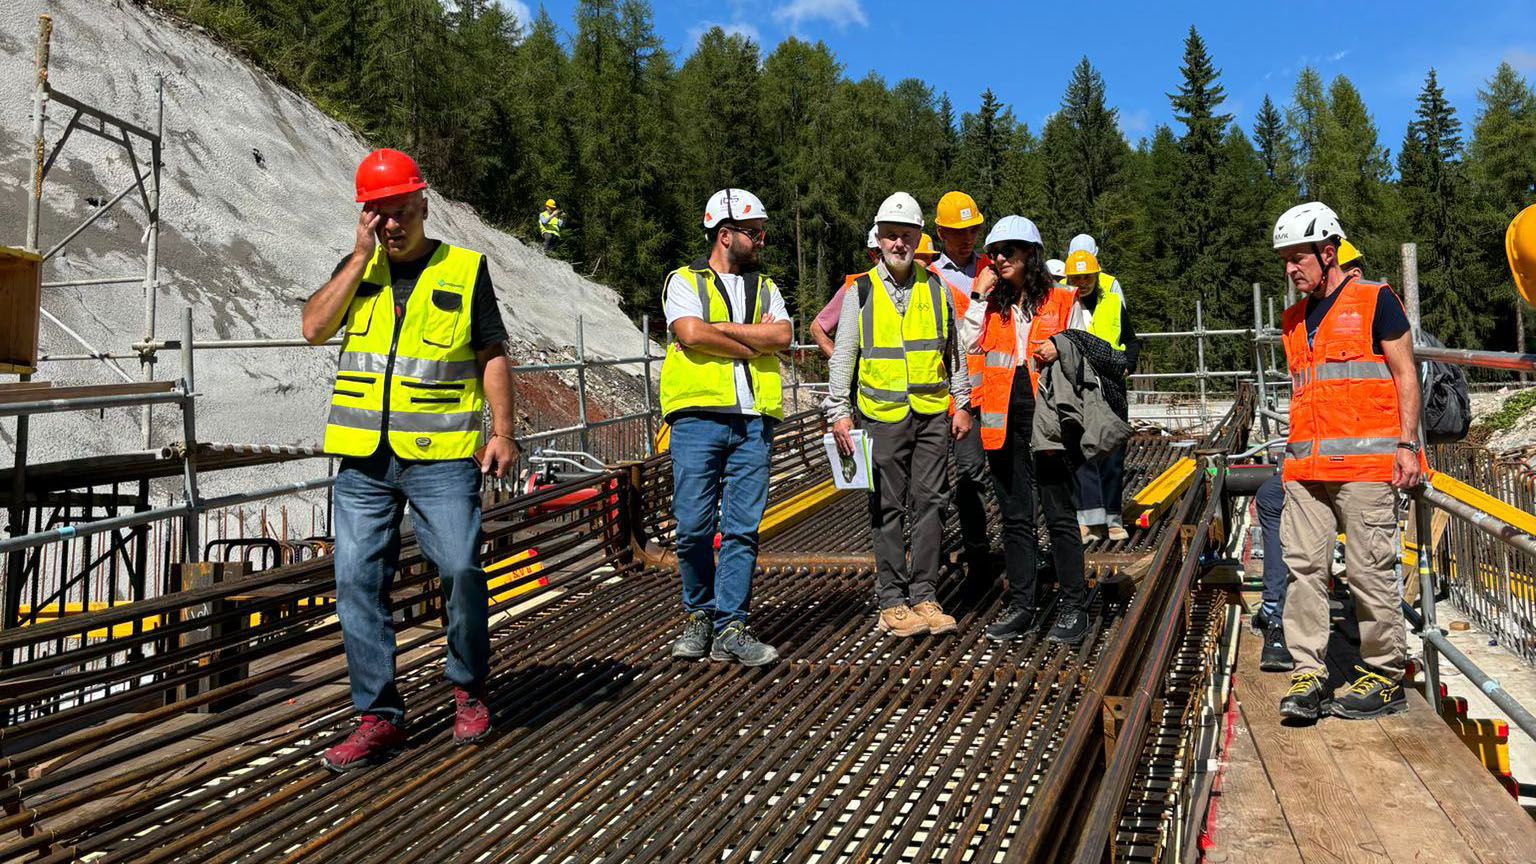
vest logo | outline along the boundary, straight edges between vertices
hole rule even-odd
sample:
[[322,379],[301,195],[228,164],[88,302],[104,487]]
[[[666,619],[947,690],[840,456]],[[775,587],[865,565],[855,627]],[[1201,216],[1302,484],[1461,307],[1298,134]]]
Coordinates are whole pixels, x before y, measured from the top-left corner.
[[426,448],[432,444],[431,439],[427,437],[417,437],[415,440],[415,444],[419,447]]

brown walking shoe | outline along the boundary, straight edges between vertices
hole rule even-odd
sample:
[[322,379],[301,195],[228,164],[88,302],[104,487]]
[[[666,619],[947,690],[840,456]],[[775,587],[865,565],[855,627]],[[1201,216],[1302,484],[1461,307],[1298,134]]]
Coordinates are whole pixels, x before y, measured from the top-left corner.
[[942,635],[954,632],[957,628],[956,618],[945,613],[939,604],[935,601],[926,601],[912,606],[912,611],[925,622],[931,635]]
[[927,634],[929,630],[928,623],[905,604],[881,609],[877,623],[877,628],[882,631],[891,633],[899,637],[909,637]]

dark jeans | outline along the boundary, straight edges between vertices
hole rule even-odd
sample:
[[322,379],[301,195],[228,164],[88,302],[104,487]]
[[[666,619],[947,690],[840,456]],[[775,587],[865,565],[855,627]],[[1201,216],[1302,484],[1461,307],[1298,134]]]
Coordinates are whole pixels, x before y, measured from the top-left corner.
[[[862,419],[862,427],[872,439],[875,468],[874,489],[869,496],[869,511],[876,569],[875,580],[877,599],[881,609],[935,600],[942,541],[942,508],[947,492],[947,458],[950,422],[948,414],[923,415],[912,413],[894,424]],[[903,514],[910,520],[910,571],[907,566],[908,544],[904,535]]]
[[1278,469],[1274,476],[1266,480],[1255,493],[1255,507],[1261,530],[1263,549],[1263,588],[1261,598],[1261,609],[1266,617],[1278,620],[1283,614],[1286,599],[1287,575],[1280,538],[1280,521],[1285,499],[1284,486]]
[[990,551],[990,543],[984,497],[989,478],[988,464],[981,444],[979,428],[973,428],[966,437],[958,441],[950,439],[955,465],[956,484],[952,494],[965,552],[972,556],[984,555]]
[[1083,463],[1075,472],[1079,489],[1078,522],[1086,526],[1122,525],[1123,478],[1126,449],[1124,444],[1099,461]]
[[1034,607],[1037,603],[1038,543],[1034,494],[1037,485],[1051,541],[1051,553],[1060,589],[1059,601],[1063,609],[1081,608],[1086,602],[1083,549],[1077,526],[1076,483],[1072,466],[1061,453],[1034,455],[1030,448],[1034,403],[1026,375],[1017,375],[1009,410],[1006,436],[1002,447],[987,453],[1002,518],[1004,554],[1010,604]]
[[342,459],[333,492],[336,544],[333,561],[337,584],[337,610],[342,629],[353,703],[357,711],[402,718],[405,706],[395,684],[395,637],[388,595],[402,545],[400,528],[405,506],[410,504],[418,544],[437,570],[445,602],[447,623],[447,678],[464,689],[477,690],[490,671],[486,577],[478,562],[481,511],[479,493],[481,474],[473,460],[429,461],[400,460],[384,447],[372,457]]
[[[732,622],[747,619],[758,546],[758,530],[767,502],[772,435],[778,421],[760,416],[700,414],[677,417],[672,421],[670,443],[673,472],[673,512],[676,519],[676,551],[685,611],[708,611],[717,633]],[[721,539],[717,562],[713,541],[718,527]]]

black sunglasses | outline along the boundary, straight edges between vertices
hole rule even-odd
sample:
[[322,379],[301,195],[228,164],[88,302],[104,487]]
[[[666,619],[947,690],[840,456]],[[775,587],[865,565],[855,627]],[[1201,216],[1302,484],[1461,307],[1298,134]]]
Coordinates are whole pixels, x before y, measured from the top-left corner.
[[761,228],[751,228],[728,224],[722,224],[722,228],[738,233],[746,237],[754,243],[763,243],[766,237],[766,230]]
[[991,258],[1008,258],[1023,250],[1021,247],[1012,243],[1002,243],[987,251]]

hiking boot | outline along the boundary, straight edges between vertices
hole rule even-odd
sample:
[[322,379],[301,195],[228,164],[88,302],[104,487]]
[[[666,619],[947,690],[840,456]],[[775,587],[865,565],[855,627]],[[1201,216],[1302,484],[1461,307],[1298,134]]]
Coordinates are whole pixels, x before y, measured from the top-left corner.
[[485,737],[489,730],[490,722],[490,712],[479,691],[472,692],[456,686],[453,690],[455,709],[455,720],[453,730],[454,744],[466,744],[478,742]]
[[1019,639],[1038,630],[1041,624],[1037,610],[1030,606],[1010,604],[1006,606],[1000,616],[985,629],[985,635],[991,639],[1002,641]]
[[775,648],[756,639],[742,622],[734,621],[729,624],[719,633],[714,635],[709,659],[716,661],[726,661],[733,660],[750,667],[766,665],[776,662],[780,656]]
[[1400,713],[1408,708],[1406,696],[1400,682],[1395,682],[1357,665],[1356,671],[1362,674],[1349,687],[1343,695],[1333,699],[1331,712],[1336,716],[1351,719],[1366,719]]
[[1059,615],[1056,622],[1047,635],[1048,640],[1054,642],[1075,645],[1083,641],[1086,634],[1087,620],[1084,610],[1066,610]]
[[330,748],[323,754],[323,764],[331,771],[341,773],[383,761],[398,752],[406,743],[406,736],[401,726],[380,715],[368,713],[361,716],[358,725],[345,741]]
[[929,632],[928,624],[925,619],[915,613],[913,609],[905,604],[884,608],[879,613],[877,629],[901,637],[909,637],[923,635]]
[[1273,619],[1260,608],[1254,612],[1251,618],[1249,626],[1250,630],[1254,635],[1263,636],[1269,628],[1271,621],[1277,624],[1282,620],[1276,615]]
[[708,612],[700,610],[691,613],[685,621],[683,632],[672,644],[671,655],[674,659],[700,660],[710,653],[714,633],[711,618]]
[[1292,674],[1290,688],[1279,704],[1278,712],[1284,718],[1315,721],[1320,718],[1328,703],[1328,694],[1325,688],[1323,671],[1319,670]]
[[945,613],[940,605],[935,601],[924,601],[912,607],[912,612],[925,622],[931,635],[942,635],[954,632],[957,628],[956,618]]
[[1281,621],[1277,619],[1268,619],[1264,634],[1264,639],[1260,661],[1260,670],[1267,672],[1290,672],[1294,667],[1293,658],[1288,650]]
[[1116,524],[1109,527],[1107,534],[1108,539],[1112,541],[1124,541],[1129,539],[1129,533],[1123,525]]

